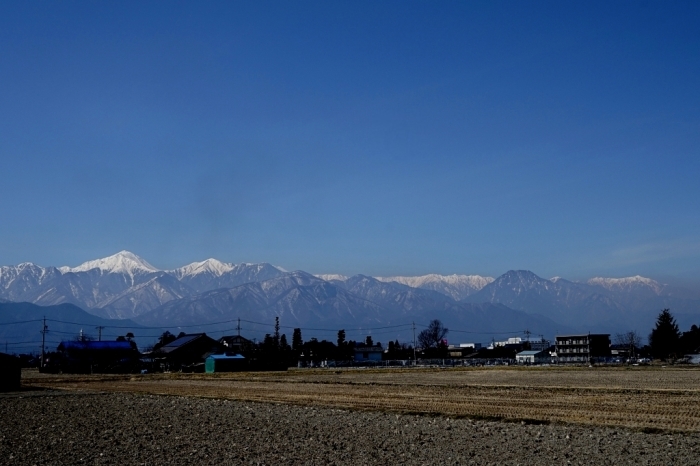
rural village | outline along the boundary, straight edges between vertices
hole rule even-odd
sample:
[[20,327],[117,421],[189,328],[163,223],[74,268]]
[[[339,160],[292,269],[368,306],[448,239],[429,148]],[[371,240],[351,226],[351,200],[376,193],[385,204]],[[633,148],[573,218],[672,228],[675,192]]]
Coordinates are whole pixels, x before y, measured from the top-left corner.
[[261,343],[247,339],[239,333],[214,339],[203,333],[181,333],[177,335],[165,331],[154,345],[145,351],[139,351],[130,331],[113,341],[94,340],[82,334],[60,343],[55,351],[43,352],[40,356],[0,354],[3,359],[3,386],[20,387],[20,368],[34,367],[44,373],[138,373],[143,374],[159,372],[209,373],[282,370],[291,368],[392,367],[435,366],[439,367],[517,365],[525,366],[572,365],[649,365],[656,359],[659,363],[684,364],[700,364],[700,329],[694,325],[689,331],[681,333],[669,310],[663,310],[659,315],[657,325],[650,335],[650,345],[640,346],[641,337],[633,332],[616,335],[614,344],[609,334],[576,334],[555,336],[554,344],[543,337],[516,336],[486,344],[471,342],[449,345],[446,338],[449,332],[438,319],[434,320],[409,344],[392,341],[385,345],[369,336],[363,342],[345,341],[345,330],[339,330],[336,343],[314,338],[303,342],[301,328],[294,329],[290,346],[285,333],[280,335],[280,321],[276,317],[274,334],[267,334]]

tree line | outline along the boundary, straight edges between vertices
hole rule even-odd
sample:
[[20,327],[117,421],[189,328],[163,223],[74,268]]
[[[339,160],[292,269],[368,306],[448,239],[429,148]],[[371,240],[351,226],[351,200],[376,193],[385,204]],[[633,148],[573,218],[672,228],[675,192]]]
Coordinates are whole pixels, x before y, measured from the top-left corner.
[[655,326],[648,338],[649,342],[648,349],[651,355],[655,358],[665,360],[682,357],[683,355],[697,353],[700,348],[700,330],[697,325],[692,325],[689,331],[685,332],[681,332],[674,318],[669,309],[663,309],[658,316],[656,322]]
[[[384,350],[381,342],[375,342],[370,334],[363,341],[347,340],[345,329],[338,330],[336,341],[319,340],[314,337],[304,342],[301,328],[294,328],[290,344],[286,335],[280,333],[279,317],[275,317],[274,333],[266,335],[260,343],[250,342],[244,349],[245,356],[255,358],[282,361],[294,366],[298,361],[317,363],[324,360],[349,361],[353,359],[355,350],[368,347],[379,347]],[[685,354],[700,352],[700,328],[693,324],[688,332],[681,332],[669,309],[663,309],[658,316],[654,327],[648,337],[648,345],[642,346],[642,338],[638,333],[633,331],[616,335],[613,340],[618,347],[626,348],[631,357],[645,356],[665,360],[681,357]],[[446,337],[449,331],[439,319],[433,319],[427,327],[416,335],[416,350],[420,350],[422,358],[445,358],[448,352]],[[412,344],[395,340],[387,343],[384,359],[400,359],[405,360],[414,358],[414,348]],[[166,330],[152,349],[156,350],[184,335],[184,332],[176,336]],[[131,341],[133,334],[118,338]]]

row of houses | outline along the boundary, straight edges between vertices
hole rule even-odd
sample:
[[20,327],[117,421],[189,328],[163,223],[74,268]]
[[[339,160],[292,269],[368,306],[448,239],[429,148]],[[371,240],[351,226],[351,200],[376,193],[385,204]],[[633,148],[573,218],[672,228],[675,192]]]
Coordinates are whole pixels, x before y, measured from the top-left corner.
[[[486,359],[493,357],[504,359],[513,359],[522,364],[565,363],[588,363],[594,360],[611,357],[616,350],[612,347],[609,334],[582,334],[557,336],[553,346],[550,340],[542,338],[537,339],[531,338],[512,337],[502,341],[493,341],[488,345],[483,345],[479,343],[464,343],[448,346],[446,357],[453,359]],[[386,359],[386,351],[380,346],[364,347],[355,348],[354,362],[377,362]]]
[[[140,353],[132,341],[67,341],[60,344],[54,361],[49,361],[47,371],[79,372],[83,373],[100,372],[176,371],[193,372],[210,372],[256,370],[284,370],[289,365],[297,362],[263,355],[251,350],[252,343],[240,335],[224,337],[218,340],[213,339],[203,333],[182,336],[150,352]],[[600,358],[609,358],[612,354],[609,334],[557,335],[554,346],[546,339],[526,339],[515,337],[483,347],[479,344],[469,343],[449,347],[447,354],[449,358],[482,358],[491,356],[510,359],[522,364],[563,363],[589,363]],[[378,362],[387,359],[386,350],[378,345],[359,345],[354,348],[353,361],[357,363]]]
[[565,335],[556,337],[554,347],[543,349],[533,349],[520,352],[516,354],[516,362],[520,364],[573,363],[589,363],[596,360],[612,357],[611,343],[609,334],[579,334],[577,335]]
[[173,341],[154,350],[140,353],[133,341],[64,341],[59,344],[56,351],[49,356],[43,369],[48,372],[96,373],[127,373],[161,371],[214,372],[242,370],[278,370],[278,365],[268,363],[257,358],[246,357],[242,353],[251,346],[251,342],[238,335],[215,340],[204,333],[181,335]]

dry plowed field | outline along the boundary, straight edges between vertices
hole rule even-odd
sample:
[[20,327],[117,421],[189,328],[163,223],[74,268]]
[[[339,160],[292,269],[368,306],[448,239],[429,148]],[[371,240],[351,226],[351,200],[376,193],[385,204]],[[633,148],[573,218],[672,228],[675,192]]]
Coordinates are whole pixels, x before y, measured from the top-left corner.
[[653,367],[641,368],[496,368],[480,369],[292,370],[285,373],[181,374],[161,374],[130,376],[73,376],[29,374],[22,380],[25,386],[73,390],[190,396],[247,401],[282,403],[308,406],[389,412],[407,414],[424,414],[477,419],[499,419],[532,423],[567,423],[585,425],[629,428],[648,431],[700,432],[700,370]]

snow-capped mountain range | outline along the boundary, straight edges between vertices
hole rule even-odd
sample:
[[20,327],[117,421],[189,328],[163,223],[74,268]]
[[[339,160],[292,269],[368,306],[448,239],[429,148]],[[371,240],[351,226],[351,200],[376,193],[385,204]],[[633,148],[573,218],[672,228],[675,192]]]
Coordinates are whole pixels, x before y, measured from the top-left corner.
[[[427,274],[429,275],[416,276],[373,277],[376,281],[387,283],[394,283],[404,285],[409,287],[435,291],[451,297],[455,300],[459,301],[475,293],[494,280],[492,277],[484,277],[477,275],[449,275]],[[337,274],[319,274],[315,277],[334,283],[341,284],[346,282],[353,277]]]
[[650,292],[656,295],[661,295],[665,290],[666,286],[661,284],[654,280],[637,275],[637,276],[622,278],[608,278],[596,277],[592,278],[587,281],[588,285],[600,286],[611,291],[642,291]]
[[409,277],[404,276],[384,277],[376,277],[378,281],[387,282],[394,282],[415,288],[427,289],[439,292],[447,295],[458,301],[463,299],[471,295],[480,290],[490,283],[494,281],[494,277],[485,277],[477,275],[448,275],[428,274],[428,275]]
[[160,270],[130,251],[122,251],[111,256],[86,262],[75,267],[43,267],[29,263],[0,267],[0,299],[17,302],[28,302],[41,305],[71,303],[104,317],[115,318],[132,318],[172,300],[192,296],[211,289],[233,287],[245,283],[273,278],[285,273],[283,269],[267,264],[231,264],[212,259],[193,263],[174,270]]
[[62,273],[71,273],[85,272],[93,270],[98,270],[105,273],[119,273],[128,275],[131,277],[138,274],[151,273],[160,271],[138,256],[128,251],[122,251],[114,255],[100,259],[88,261],[76,267],[72,268],[65,266],[57,268]]
[[503,316],[508,308],[511,320],[552,327],[553,323],[571,328],[586,326],[585,330],[622,328],[642,316],[648,317],[663,307],[696,315],[700,310],[699,302],[672,297],[665,285],[645,277],[607,278],[596,277],[584,282],[574,282],[558,277],[544,279],[528,271],[510,271],[496,278],[476,275],[440,275],[376,277],[331,274],[314,276],[302,271],[291,272],[267,263],[228,263],[213,259],[195,262],[173,270],[160,270],[131,252],[122,251],[112,256],[86,262],[75,267],[43,267],[29,263],[0,267],[0,301],[27,302],[41,305],[74,304],[102,318],[129,318],[148,324],[166,325],[173,323],[214,321],[244,313],[251,319],[268,319],[275,315],[284,315],[293,322],[309,324],[325,320],[336,325],[352,321],[375,324],[443,315],[466,326],[465,315],[484,323],[474,312],[492,312]]

